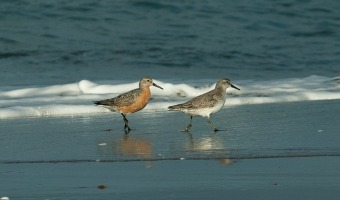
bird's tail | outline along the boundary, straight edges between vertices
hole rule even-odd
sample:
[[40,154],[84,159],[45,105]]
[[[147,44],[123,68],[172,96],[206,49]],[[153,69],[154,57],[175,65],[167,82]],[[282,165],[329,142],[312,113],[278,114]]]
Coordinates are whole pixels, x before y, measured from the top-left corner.
[[104,102],[100,101],[94,101],[93,103],[98,106],[99,105],[106,105],[102,103]]
[[174,106],[169,106],[168,108],[169,110],[173,110],[174,111],[179,110],[179,106],[177,105],[172,105]]

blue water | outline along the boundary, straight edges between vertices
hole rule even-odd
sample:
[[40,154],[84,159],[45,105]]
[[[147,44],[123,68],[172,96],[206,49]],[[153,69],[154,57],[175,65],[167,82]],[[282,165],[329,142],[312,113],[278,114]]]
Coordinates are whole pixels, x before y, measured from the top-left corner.
[[303,78],[313,75],[335,77],[340,75],[340,1],[325,0],[273,1],[163,1],[149,0],[112,1],[84,0],[80,1],[12,0],[1,0],[0,5],[0,78],[2,86],[21,86],[65,84],[85,79],[93,81],[113,80],[124,81],[139,80],[141,76],[148,75],[161,80],[200,80],[205,79],[216,80],[222,77],[228,77],[233,80],[270,80],[290,78]]
[[[2,148],[0,177],[3,183],[1,196],[8,196],[12,199],[35,199],[40,196],[45,199],[111,196],[132,197],[162,197],[169,191],[191,197],[229,195],[231,190],[237,191],[230,196],[244,197],[252,190],[256,197],[259,192],[268,199],[280,192],[285,196],[301,196],[301,187],[303,196],[315,198],[327,193],[329,197],[337,196],[339,181],[339,148],[340,50],[340,0],[279,0],[275,1],[179,0],[0,0],[0,143]],[[222,77],[229,77],[241,91],[228,89],[227,105],[236,105],[212,117],[215,124],[228,131],[209,135],[210,128],[204,119],[194,119],[193,134],[180,133],[190,118],[181,113],[159,112],[167,110],[168,106],[183,102],[212,88],[214,83]],[[151,76],[165,90],[152,90],[153,98],[145,109],[128,118],[134,129],[128,137],[124,137],[122,120],[119,114],[103,114],[107,109],[94,106],[93,101],[112,97],[137,87],[139,78],[146,75]],[[205,161],[167,162],[147,162],[140,172],[136,166],[142,162],[132,162],[128,165],[121,161],[152,160],[181,160],[222,159],[220,163],[228,165],[228,158],[242,161],[229,168],[218,168]],[[288,159],[254,159],[259,158],[306,157],[321,156],[310,161]],[[321,100],[336,99],[335,101],[289,103],[273,104],[284,102]],[[108,185],[107,191],[93,190],[100,184]],[[43,118],[47,116],[61,116],[66,115],[83,115],[83,117],[65,117]],[[273,103],[268,106],[252,106],[261,103]],[[246,163],[241,159],[254,158]],[[87,116],[99,113],[97,118]],[[43,117],[39,120],[26,118]],[[45,163],[59,163],[51,166]]]
[[138,87],[138,81],[144,76],[150,76],[166,90],[152,90],[154,98],[145,110],[165,109],[170,105],[188,100],[213,88],[218,79],[228,77],[242,91],[227,91],[230,95],[227,104],[232,105],[335,99],[340,99],[340,1],[322,1],[312,0],[288,1],[193,1],[177,1],[135,0],[124,1],[92,0],[73,1],[19,0],[1,0],[0,8],[0,118],[52,116],[95,113],[105,111],[93,106],[92,101],[109,98]]

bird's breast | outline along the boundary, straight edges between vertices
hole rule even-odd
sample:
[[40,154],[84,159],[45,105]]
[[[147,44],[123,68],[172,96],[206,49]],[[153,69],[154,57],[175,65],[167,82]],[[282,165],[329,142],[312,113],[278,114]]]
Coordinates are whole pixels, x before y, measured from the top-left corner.
[[127,106],[125,106],[119,107],[119,112],[127,114],[132,113],[139,111],[144,108],[147,104],[150,98],[151,94],[149,89],[145,89],[137,96],[135,101],[131,104]]

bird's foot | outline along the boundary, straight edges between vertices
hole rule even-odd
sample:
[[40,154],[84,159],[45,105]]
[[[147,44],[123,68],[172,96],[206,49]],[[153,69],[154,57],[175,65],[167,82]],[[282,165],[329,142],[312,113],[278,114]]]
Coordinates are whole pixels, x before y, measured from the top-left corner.
[[131,129],[126,123],[124,127],[125,132],[127,132],[127,133],[131,131]]
[[221,131],[215,127],[213,129],[214,132]]
[[188,133],[190,130],[190,128],[186,128],[181,131],[184,132]]

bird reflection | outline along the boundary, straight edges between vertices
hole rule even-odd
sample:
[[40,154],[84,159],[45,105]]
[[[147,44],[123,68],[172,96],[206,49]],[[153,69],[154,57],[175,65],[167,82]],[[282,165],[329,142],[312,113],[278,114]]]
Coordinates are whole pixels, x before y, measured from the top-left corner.
[[229,165],[233,164],[234,161],[228,158],[227,158],[229,153],[227,149],[224,146],[222,142],[221,138],[216,135],[216,131],[211,133],[207,136],[195,139],[194,139],[193,135],[189,132],[185,133],[187,134],[189,141],[187,147],[188,151],[212,154],[217,157],[218,163],[222,164],[223,165]]
[[146,139],[143,139],[131,136],[128,134],[123,134],[123,137],[120,139],[115,139],[111,140],[111,142],[104,146],[104,145],[100,147],[101,153],[102,154],[117,157],[117,159],[126,159],[126,157],[133,158],[131,159],[136,159],[145,160],[146,162],[145,166],[146,168],[150,168],[152,167],[151,163],[152,153],[152,146],[150,141]]
[[194,139],[192,134],[189,132],[187,133],[189,140],[189,150],[194,151],[209,151],[224,150],[224,146],[219,137],[213,137],[216,135],[215,132],[209,134],[208,136],[197,139]]
[[128,135],[124,135],[124,136],[119,145],[120,146],[119,149],[123,154],[128,155],[135,155],[142,158],[151,158],[152,150],[151,144],[148,140],[144,139],[134,138]]

